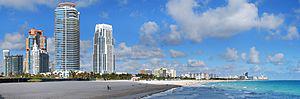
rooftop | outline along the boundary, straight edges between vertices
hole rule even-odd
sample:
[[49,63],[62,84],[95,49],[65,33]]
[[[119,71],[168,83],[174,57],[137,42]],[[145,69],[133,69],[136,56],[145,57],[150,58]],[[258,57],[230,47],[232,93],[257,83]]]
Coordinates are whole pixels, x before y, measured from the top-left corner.
[[77,5],[75,3],[69,2],[61,2],[63,3],[59,3],[58,6],[59,7],[68,6],[75,7]]

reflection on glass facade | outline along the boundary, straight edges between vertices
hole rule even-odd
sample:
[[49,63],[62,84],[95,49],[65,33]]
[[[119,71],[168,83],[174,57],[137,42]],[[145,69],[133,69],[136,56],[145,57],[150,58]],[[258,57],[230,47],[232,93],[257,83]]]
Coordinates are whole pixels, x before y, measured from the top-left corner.
[[114,46],[114,40],[112,36],[112,27],[111,25],[103,24],[97,24],[95,30],[94,39],[94,43],[93,60],[93,71],[96,73],[114,73],[115,71],[115,63]]
[[79,13],[75,8],[75,3],[66,2],[64,3],[60,3],[55,10],[55,29],[54,33],[55,39],[55,49],[56,53],[55,58],[55,65],[57,70],[79,70],[80,68],[80,42],[79,17]]

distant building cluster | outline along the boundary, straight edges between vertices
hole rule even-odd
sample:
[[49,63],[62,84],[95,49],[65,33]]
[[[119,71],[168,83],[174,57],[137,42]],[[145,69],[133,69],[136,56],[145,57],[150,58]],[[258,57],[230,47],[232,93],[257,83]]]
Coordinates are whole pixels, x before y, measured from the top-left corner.
[[249,74],[250,73],[246,72],[242,75],[238,75],[223,77],[218,77],[218,78],[222,79],[226,79],[241,80],[268,80],[268,77],[264,76],[265,75],[255,76],[249,76]]
[[181,77],[186,78],[193,78],[197,80],[208,80],[212,78],[217,78],[217,75],[216,74],[212,74],[201,72],[203,73],[190,73],[182,74]]
[[[69,71],[80,71],[80,16],[79,18],[80,12],[75,8],[76,4],[69,2],[62,2],[64,3],[59,3],[54,12],[54,48],[50,48],[56,52],[51,56],[54,57],[54,63],[49,66],[49,57],[51,57],[48,52],[47,39],[42,30],[38,30],[33,28],[29,30],[28,35],[25,42],[26,50],[25,59],[23,59],[23,55],[11,55],[10,49],[3,50],[3,62],[4,68],[3,75],[7,77],[22,74],[30,74],[34,75],[39,74],[49,74],[51,69],[51,72],[61,74],[62,77],[66,77],[69,75]],[[93,72],[98,73],[115,73],[115,63],[114,44],[114,40],[112,30],[112,26],[107,24],[97,24],[95,28],[94,42],[93,61]]]
[[138,73],[143,74],[151,75],[151,74],[157,77],[177,77],[176,72],[176,70],[175,69],[161,68],[156,68],[158,69],[154,69],[153,71],[149,69],[139,70],[141,71]]

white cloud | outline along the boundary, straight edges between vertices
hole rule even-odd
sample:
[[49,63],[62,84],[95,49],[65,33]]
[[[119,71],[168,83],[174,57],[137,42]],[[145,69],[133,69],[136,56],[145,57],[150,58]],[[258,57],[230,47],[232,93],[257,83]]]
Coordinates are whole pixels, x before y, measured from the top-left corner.
[[6,33],[4,37],[4,40],[2,41],[0,41],[0,45],[1,49],[17,50],[24,50],[25,48],[25,39],[24,35],[23,35],[19,33]]
[[33,11],[37,9],[37,6],[41,5],[52,6],[56,4],[56,1],[54,0],[0,0],[0,7],[12,8],[18,10],[29,10]]
[[241,59],[244,61],[246,61],[247,57],[247,54],[245,53],[241,53]]
[[143,46],[144,45],[136,45],[129,47],[126,45],[127,44],[123,42],[119,44],[118,48],[116,48],[116,54],[117,60],[145,60],[155,58],[160,58],[164,57],[163,51],[159,48]]
[[55,53],[55,42],[54,38],[50,37],[48,38],[47,39],[47,48],[48,52],[50,55],[54,55]]
[[284,22],[283,18],[276,16],[273,14],[263,13],[263,15],[260,19],[259,24],[258,22],[258,26],[262,28],[273,29],[273,30],[275,29]]
[[206,66],[205,62],[200,60],[189,59],[188,62],[188,66],[200,66],[201,67]]
[[284,40],[295,40],[300,38],[300,36],[298,30],[296,26],[291,26],[288,28],[288,32],[286,36],[282,37]]
[[248,63],[253,64],[259,64],[260,62],[259,57],[259,53],[256,49],[255,47],[252,47],[250,50],[249,58]]
[[300,65],[299,62],[297,66],[293,68],[293,71],[300,73]]
[[218,7],[214,9],[210,9],[202,13],[196,12],[195,9],[199,6],[195,0],[170,0],[166,6],[169,14],[181,25],[183,29],[185,34],[185,38],[189,39],[196,42],[201,42],[203,38],[208,37],[216,37],[223,38],[230,37],[244,31],[246,31],[256,27],[259,27],[269,29],[273,29],[280,25],[283,19],[272,14],[265,13],[261,18],[258,14],[258,9],[255,4],[249,3],[245,0],[228,0],[228,4],[226,6]]
[[[58,3],[58,1],[56,0],[0,0],[0,8],[3,7],[8,8],[12,8],[18,10],[27,10],[34,11],[38,9],[38,6],[42,6],[55,7]],[[75,4],[76,3],[77,4],[76,7],[80,8],[87,7],[91,5],[96,3],[97,1],[101,1],[99,0],[76,0]]]
[[156,44],[156,41],[157,43],[155,36],[158,35],[154,33],[158,32],[159,28],[159,25],[158,27],[157,23],[151,21],[147,21],[149,22],[146,22],[142,25],[140,29],[141,33],[140,36],[140,40],[143,44],[147,45],[151,45]]
[[128,0],[118,0],[119,5],[123,6],[121,5],[127,5],[128,4]]
[[91,41],[89,40],[80,40],[80,66],[82,67],[79,67],[83,70],[87,71],[91,71],[92,69],[92,64],[93,66],[92,61],[92,56],[93,52],[92,54],[93,49],[91,45],[92,45]]
[[101,12],[99,16],[103,19],[109,19],[109,14],[108,13],[103,11],[104,12]]
[[25,50],[25,38],[24,34],[27,33],[28,28],[28,24],[29,25],[27,21],[24,21],[26,22],[19,27],[19,31],[16,33],[6,33],[4,34],[4,38],[0,38],[3,40],[0,40],[0,49],[18,50]]
[[176,58],[185,57],[187,55],[183,52],[171,49],[170,51],[169,49],[170,54],[172,58]]
[[143,16],[141,12],[137,11],[132,11],[129,15],[130,17],[134,17],[134,18],[138,17],[142,17]]
[[139,72],[138,71],[138,70],[143,69],[144,65],[139,62],[134,60],[129,60],[121,63],[117,63],[116,66],[116,68],[117,66],[116,71],[122,72],[135,73]]
[[260,66],[256,65],[251,69],[255,72],[260,72],[262,69]]
[[182,40],[181,34],[178,30],[178,26],[176,25],[170,25],[169,27],[171,31],[169,31],[171,32],[167,34],[165,40],[165,41],[167,44],[176,45],[181,43],[181,38]]
[[235,48],[227,48],[227,52],[225,53],[224,58],[228,61],[234,61],[238,60],[239,57],[238,52]]
[[77,0],[79,1],[75,2],[77,4],[76,7],[81,8],[87,7],[91,5],[96,3],[97,2],[101,0]]
[[284,58],[284,54],[282,53],[278,53],[273,56],[268,56],[267,60],[271,63],[275,65],[279,65],[283,64]]

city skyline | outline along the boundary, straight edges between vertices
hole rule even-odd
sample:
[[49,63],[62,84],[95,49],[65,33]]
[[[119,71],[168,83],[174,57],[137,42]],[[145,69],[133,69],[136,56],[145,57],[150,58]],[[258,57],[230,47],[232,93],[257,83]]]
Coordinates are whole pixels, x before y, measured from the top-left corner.
[[[262,73],[273,79],[300,79],[299,48],[300,50],[299,37],[299,9],[300,1],[296,0],[283,4],[280,0],[269,1],[249,0],[235,0],[213,1],[201,2],[194,0],[176,0],[162,1],[158,0],[150,1],[143,0],[135,2],[131,0],[83,0],[79,1],[74,1],[77,5],[80,12],[81,53],[80,62],[83,70],[92,71],[92,56],[94,28],[96,24],[104,23],[113,25],[116,51],[116,71],[133,73],[137,73],[140,69],[163,67],[173,68],[177,70],[178,74],[189,72],[201,72],[203,71],[219,73],[223,75],[240,74],[244,72],[258,73]],[[0,8],[1,14],[0,19],[7,28],[1,28],[0,31],[3,35],[0,39],[1,50],[8,49],[23,54],[24,52],[24,42],[26,31],[32,27],[43,30],[49,38],[49,48],[50,57],[53,62],[54,32],[54,11],[56,2],[39,1],[31,0],[25,3],[30,7],[25,7],[12,1],[7,1],[8,5],[0,4]],[[8,47],[7,44],[14,44]]]

